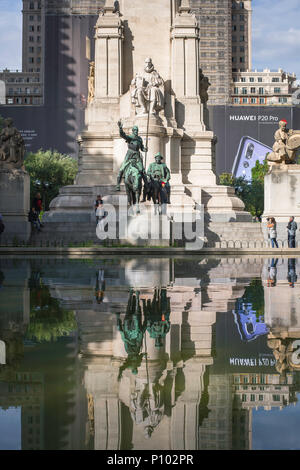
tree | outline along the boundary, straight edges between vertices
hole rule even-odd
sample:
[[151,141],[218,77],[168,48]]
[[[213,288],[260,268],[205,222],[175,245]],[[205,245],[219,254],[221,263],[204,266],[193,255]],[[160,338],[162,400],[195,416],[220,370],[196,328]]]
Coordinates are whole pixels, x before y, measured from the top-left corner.
[[30,323],[28,326],[26,333],[26,339],[33,340],[39,342],[52,342],[63,336],[68,335],[73,331],[77,330],[77,324],[75,318],[74,312],[67,310],[60,306],[59,301],[51,296],[49,289],[41,280],[36,281],[31,278],[29,282],[31,288],[30,293]]
[[42,194],[43,204],[44,209],[48,211],[50,202],[57,196],[61,187],[73,184],[78,169],[77,162],[69,156],[60,153],[56,151],[46,150],[48,151],[39,150],[39,152],[27,154],[24,164],[26,171],[30,174],[31,188],[31,198],[33,198],[38,191]]
[[269,168],[266,158],[262,164],[257,160],[251,171],[252,175],[252,180],[246,180],[245,177],[235,177],[229,173],[225,173],[221,174],[219,180],[220,184],[227,185],[234,187],[236,195],[241,198],[245,205],[245,210],[251,213],[251,215],[260,218],[264,210],[264,177],[267,173]]

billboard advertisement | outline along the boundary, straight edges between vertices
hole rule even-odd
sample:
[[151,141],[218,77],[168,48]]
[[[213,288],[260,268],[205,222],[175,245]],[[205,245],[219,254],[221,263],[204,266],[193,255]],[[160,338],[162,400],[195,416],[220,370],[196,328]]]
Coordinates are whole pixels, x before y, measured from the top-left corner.
[[273,146],[275,132],[278,128],[278,124],[281,119],[287,120],[289,128],[296,129],[300,129],[300,107],[282,106],[214,106],[209,108],[209,126],[217,137],[216,154],[216,165],[217,175],[226,172],[232,173],[236,176],[251,176],[251,169],[257,159],[262,161]]

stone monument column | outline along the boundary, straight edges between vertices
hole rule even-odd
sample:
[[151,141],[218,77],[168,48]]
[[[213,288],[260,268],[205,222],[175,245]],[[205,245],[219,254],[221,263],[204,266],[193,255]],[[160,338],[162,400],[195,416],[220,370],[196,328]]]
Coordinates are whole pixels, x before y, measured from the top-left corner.
[[23,139],[17,129],[13,127],[13,120],[9,118],[5,120],[4,128],[0,134],[0,212],[3,217],[3,221],[5,225],[5,230],[2,235],[2,239],[10,241],[17,239],[21,241],[28,241],[31,233],[31,226],[28,220],[28,215],[30,207],[30,178],[23,165],[24,160],[25,148]]

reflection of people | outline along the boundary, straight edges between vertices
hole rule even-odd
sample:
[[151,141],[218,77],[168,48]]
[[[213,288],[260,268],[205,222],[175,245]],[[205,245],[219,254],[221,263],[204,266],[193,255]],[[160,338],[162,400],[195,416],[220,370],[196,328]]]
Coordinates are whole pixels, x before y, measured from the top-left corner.
[[132,418],[137,425],[143,424],[144,428],[144,436],[146,439],[150,438],[153,432],[160,422],[161,422],[163,415],[164,400],[163,387],[160,383],[146,383],[140,384],[131,395],[130,409]]
[[0,271],[0,290],[2,288],[3,284],[5,278],[3,273],[4,272]]
[[297,224],[294,219],[294,216],[291,216],[289,220],[289,222],[287,226],[288,236],[288,247],[291,248],[295,248],[296,244],[296,238]]
[[141,321],[141,313],[139,297],[139,293],[138,291],[134,294],[132,290],[130,292],[124,323],[120,320],[120,314],[117,314],[117,322],[118,330],[120,331],[126,352],[128,356],[124,364],[120,367],[118,380],[121,379],[123,371],[129,368],[131,369],[133,374],[137,375],[138,368],[141,364],[143,356],[140,352],[142,347],[145,328]]
[[287,279],[291,288],[294,288],[294,284],[297,282],[296,265],[296,259],[294,258],[289,258],[288,261],[288,274]]
[[151,338],[155,339],[155,347],[160,348],[163,346],[163,340],[169,332],[170,328],[170,322],[169,318],[170,314],[170,300],[167,296],[167,290],[164,288],[160,290],[155,288],[154,295],[152,301],[148,300],[147,302],[143,301],[143,308],[147,329],[148,332]]
[[278,259],[276,258],[277,259],[272,258],[270,267],[268,269],[269,273],[267,281],[267,286],[269,287],[273,287],[276,285],[277,275],[277,267]]
[[104,269],[99,269],[96,276],[96,280],[95,297],[98,304],[102,303],[104,297],[105,287]]

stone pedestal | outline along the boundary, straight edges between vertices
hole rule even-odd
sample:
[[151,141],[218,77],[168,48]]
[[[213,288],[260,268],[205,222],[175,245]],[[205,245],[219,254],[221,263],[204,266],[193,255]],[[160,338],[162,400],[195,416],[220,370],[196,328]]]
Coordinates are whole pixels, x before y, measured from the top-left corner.
[[290,216],[294,216],[299,228],[300,226],[300,165],[290,165],[283,164],[279,165],[273,165],[270,171],[265,177],[265,204],[263,218],[264,225],[266,226],[266,217],[274,217],[277,224],[277,231],[278,239],[285,241],[287,238],[287,231],[286,227],[289,220]]
[[2,235],[2,238],[11,241],[15,238],[21,241],[28,241],[31,233],[31,226],[28,220],[28,213],[30,209],[30,177],[24,170],[0,170],[0,212],[2,215],[5,226],[5,230]]

